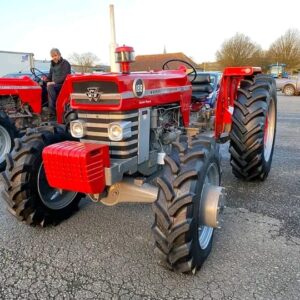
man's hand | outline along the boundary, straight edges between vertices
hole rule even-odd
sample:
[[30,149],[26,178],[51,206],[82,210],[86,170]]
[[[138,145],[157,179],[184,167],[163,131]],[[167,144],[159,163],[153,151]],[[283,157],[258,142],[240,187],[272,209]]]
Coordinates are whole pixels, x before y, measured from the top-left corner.
[[47,86],[54,85],[56,83],[54,82],[47,82]]

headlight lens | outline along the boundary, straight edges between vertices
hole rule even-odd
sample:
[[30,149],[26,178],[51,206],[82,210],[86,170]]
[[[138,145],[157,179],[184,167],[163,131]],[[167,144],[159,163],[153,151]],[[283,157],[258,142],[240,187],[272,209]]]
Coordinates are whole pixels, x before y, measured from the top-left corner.
[[131,121],[125,122],[127,121],[122,121],[124,122],[114,122],[109,124],[108,127],[108,135],[110,140],[115,141],[119,141],[124,140],[132,136],[131,125]]
[[122,139],[122,128],[117,124],[118,125],[114,125],[110,127],[110,133],[111,139],[115,140],[119,140]]
[[84,136],[86,132],[86,126],[84,121],[80,120],[75,120],[70,122],[70,127],[71,135],[76,138],[80,138],[84,137]]

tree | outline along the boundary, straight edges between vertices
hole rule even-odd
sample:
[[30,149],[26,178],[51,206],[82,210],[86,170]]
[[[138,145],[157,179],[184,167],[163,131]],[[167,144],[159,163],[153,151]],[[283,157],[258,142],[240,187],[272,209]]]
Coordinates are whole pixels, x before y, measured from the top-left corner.
[[99,59],[98,58],[96,55],[90,52],[86,52],[88,53],[77,54],[79,53],[73,53],[70,57],[70,61],[77,66],[79,66],[81,72],[86,72],[90,71],[90,68],[94,66]]
[[251,41],[249,37],[245,35],[240,33],[236,33],[233,37],[229,39],[224,41],[222,45],[220,50],[216,52],[216,58],[218,62],[223,68],[229,66],[242,66],[251,65],[260,66],[263,56],[263,52],[261,47],[257,44]]
[[288,69],[298,68],[300,61],[300,34],[299,30],[295,29],[288,29],[285,33],[272,43],[270,47],[268,52],[268,56],[272,61],[274,63],[285,63]]

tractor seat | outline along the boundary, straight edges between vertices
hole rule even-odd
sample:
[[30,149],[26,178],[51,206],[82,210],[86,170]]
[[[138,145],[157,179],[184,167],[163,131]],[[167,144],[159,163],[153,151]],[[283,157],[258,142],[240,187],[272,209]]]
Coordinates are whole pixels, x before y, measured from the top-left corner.
[[198,74],[196,78],[192,84],[192,100],[195,101],[205,101],[206,97],[208,97],[209,94],[213,92],[213,89],[210,84],[210,76],[208,75],[204,75]]

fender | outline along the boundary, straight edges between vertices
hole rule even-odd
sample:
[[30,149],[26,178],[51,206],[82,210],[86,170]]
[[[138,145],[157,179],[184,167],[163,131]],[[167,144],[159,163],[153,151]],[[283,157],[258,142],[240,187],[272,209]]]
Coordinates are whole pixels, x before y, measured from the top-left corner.
[[220,140],[222,134],[231,132],[230,131],[232,121],[231,117],[233,113],[234,105],[234,101],[237,97],[238,88],[241,80],[242,80],[247,76],[252,76],[261,73],[261,67],[254,67],[246,66],[244,67],[229,67],[225,68],[222,79],[221,79],[219,95],[218,94],[217,100],[215,124],[215,136],[217,140]]

